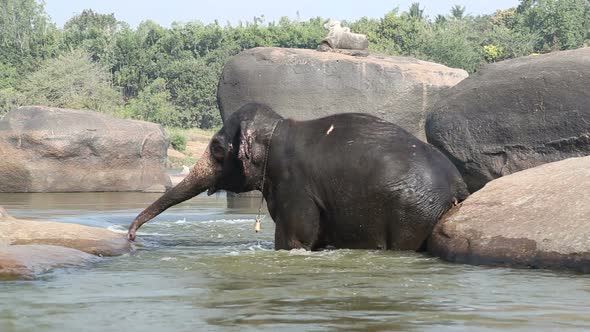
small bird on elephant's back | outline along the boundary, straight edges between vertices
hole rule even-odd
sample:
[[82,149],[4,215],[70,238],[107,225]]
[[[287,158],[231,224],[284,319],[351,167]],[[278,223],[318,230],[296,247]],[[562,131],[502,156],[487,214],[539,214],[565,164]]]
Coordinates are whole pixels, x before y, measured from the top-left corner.
[[185,179],[140,213],[130,226],[128,236],[133,241],[139,227],[168,208],[193,197],[207,190],[210,195],[220,189],[238,193],[259,189],[266,200],[269,212],[276,225],[275,234],[275,249],[304,248],[310,250],[331,248],[419,250],[439,218],[457,202],[466,199],[468,192],[459,172],[445,156],[429,144],[423,142],[398,126],[373,116],[355,113],[338,114],[310,121],[297,121],[283,118],[265,105],[252,103],[244,106],[234,113],[213,137],[203,155]]

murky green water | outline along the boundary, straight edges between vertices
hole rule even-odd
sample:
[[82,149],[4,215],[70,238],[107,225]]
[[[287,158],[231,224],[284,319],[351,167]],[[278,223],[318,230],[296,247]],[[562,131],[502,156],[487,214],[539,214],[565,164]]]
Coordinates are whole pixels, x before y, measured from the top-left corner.
[[[273,251],[273,228],[272,221],[264,220],[261,235],[253,232],[254,209],[227,209],[225,197],[197,198],[170,210],[139,230],[139,239],[146,244],[133,255],[105,259],[91,266],[54,270],[33,281],[0,282],[0,331],[234,331],[285,330],[292,331],[357,330],[362,331],[385,330],[454,331],[531,330],[590,330],[590,276],[571,273],[476,267],[450,264],[417,253],[340,250],[312,253],[301,251]],[[123,232],[136,214],[156,198],[157,194],[102,193],[95,194],[0,194],[0,203],[12,214],[21,218],[81,223]]]

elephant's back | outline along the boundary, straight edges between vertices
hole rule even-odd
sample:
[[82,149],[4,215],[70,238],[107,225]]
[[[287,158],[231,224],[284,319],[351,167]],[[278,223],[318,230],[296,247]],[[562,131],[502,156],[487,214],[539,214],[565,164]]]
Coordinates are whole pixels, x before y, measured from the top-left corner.
[[455,199],[462,200],[467,196],[466,187],[457,169],[443,154],[430,144],[423,142],[399,126],[368,114],[346,113],[331,116],[315,120],[303,122],[306,139],[300,156],[309,162],[310,177],[316,178],[318,183],[328,183],[327,192],[336,188],[343,198],[356,195],[369,197],[376,195],[394,196],[404,200],[403,193],[414,192],[418,198],[441,200],[440,205],[446,205]]
[[296,122],[297,131],[301,140],[294,140],[295,144],[302,142],[303,151],[313,151],[318,154],[326,157],[330,156],[337,161],[348,158],[355,159],[362,156],[369,160],[384,156],[411,156],[415,148],[425,144],[409,132],[397,125],[371,115],[358,113],[342,113],[310,121]]
[[[345,113],[314,120],[294,123],[294,130],[297,134],[287,139],[289,148],[303,164],[298,167],[307,172],[307,177],[316,178],[319,183],[328,177],[333,182],[340,182],[350,184],[351,190],[361,187],[375,185],[380,182],[394,178],[401,178],[411,171],[418,159],[422,163],[428,161],[425,155],[427,148],[426,144],[419,140],[399,126],[367,114]],[[363,184],[357,183],[362,180]]]

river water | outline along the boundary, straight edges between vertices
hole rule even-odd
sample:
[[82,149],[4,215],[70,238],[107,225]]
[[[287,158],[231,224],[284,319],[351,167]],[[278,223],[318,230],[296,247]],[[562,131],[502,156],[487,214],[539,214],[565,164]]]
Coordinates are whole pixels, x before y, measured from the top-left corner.
[[[223,195],[208,197],[200,196],[171,209],[143,227],[137,237],[144,244],[133,254],[104,259],[89,266],[58,269],[47,273],[32,281],[0,281],[0,331],[240,331],[356,331],[487,331],[590,330],[590,276],[573,273],[454,265],[418,253],[351,250],[315,252],[273,250],[274,225],[268,217],[263,222],[261,234],[254,233],[253,224],[256,208],[228,208]],[[0,194],[0,204],[18,218],[78,223],[124,232],[135,215],[160,195],[156,194],[124,193],[85,193],[81,194]]]

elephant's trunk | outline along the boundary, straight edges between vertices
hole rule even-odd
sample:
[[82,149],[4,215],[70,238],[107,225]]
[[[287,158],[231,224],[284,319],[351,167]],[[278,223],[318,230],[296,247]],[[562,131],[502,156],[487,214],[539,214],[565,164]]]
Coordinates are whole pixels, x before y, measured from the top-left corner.
[[187,200],[201,193],[214,185],[215,179],[215,166],[209,151],[210,151],[208,146],[204,153],[187,176],[173,188],[162,196],[139,214],[130,226],[128,232],[128,240],[134,240],[136,235],[136,231],[145,223],[158,215],[170,207]]

